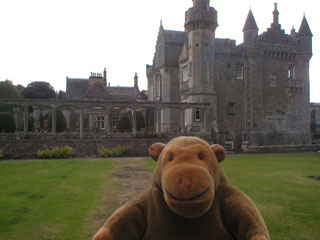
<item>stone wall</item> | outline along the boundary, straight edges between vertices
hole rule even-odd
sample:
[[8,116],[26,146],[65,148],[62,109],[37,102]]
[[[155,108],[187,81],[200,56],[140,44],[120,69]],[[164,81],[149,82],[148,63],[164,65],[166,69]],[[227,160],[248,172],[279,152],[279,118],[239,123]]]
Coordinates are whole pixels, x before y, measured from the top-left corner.
[[[24,136],[21,134],[0,134],[0,146],[4,151],[5,158],[35,158],[35,155],[38,150],[51,149],[58,147],[70,146],[76,151],[76,157],[93,157],[98,156],[98,152],[101,147],[105,147],[112,149],[118,146],[123,146],[127,148],[129,156],[148,156],[148,148],[154,143],[159,142],[166,143],[171,139],[177,136],[172,134],[163,135],[153,134],[146,135],[120,134],[119,135],[89,134],[80,139],[76,134],[58,134],[54,135],[46,134],[29,134]],[[213,139],[207,136],[198,136],[203,138],[211,144],[214,144]]]

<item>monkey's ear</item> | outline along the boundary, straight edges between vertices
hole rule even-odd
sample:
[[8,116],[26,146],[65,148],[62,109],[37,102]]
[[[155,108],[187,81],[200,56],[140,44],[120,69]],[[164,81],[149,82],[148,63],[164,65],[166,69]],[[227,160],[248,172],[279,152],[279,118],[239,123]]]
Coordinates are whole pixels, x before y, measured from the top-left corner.
[[149,149],[149,153],[150,157],[151,157],[156,161],[157,161],[159,156],[161,152],[165,146],[165,144],[161,143],[155,143],[151,145]]
[[219,163],[221,163],[224,159],[226,155],[226,152],[224,147],[218,144],[213,144],[215,145],[211,145],[211,147]]

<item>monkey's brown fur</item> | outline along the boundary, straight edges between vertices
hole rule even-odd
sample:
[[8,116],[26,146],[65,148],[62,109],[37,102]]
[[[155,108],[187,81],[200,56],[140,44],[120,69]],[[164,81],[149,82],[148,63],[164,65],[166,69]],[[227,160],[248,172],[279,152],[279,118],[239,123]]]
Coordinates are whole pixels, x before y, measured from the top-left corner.
[[157,163],[152,188],[137,199],[124,205],[112,215],[94,237],[93,240],[211,240],[227,240],[231,239],[248,240],[270,240],[266,226],[259,212],[249,197],[229,183],[225,174],[219,164],[225,157],[225,149],[219,145],[210,145],[201,139],[194,137],[180,137],[172,140],[167,144],[156,143],[150,147],[149,154]]

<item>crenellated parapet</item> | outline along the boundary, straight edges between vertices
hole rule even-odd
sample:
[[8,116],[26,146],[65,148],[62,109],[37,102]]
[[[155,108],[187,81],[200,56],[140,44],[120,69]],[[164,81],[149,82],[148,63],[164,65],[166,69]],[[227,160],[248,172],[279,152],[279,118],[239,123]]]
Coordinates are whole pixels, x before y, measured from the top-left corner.
[[215,30],[218,25],[217,22],[217,12],[214,8],[209,6],[209,0],[194,0],[194,6],[188,9],[185,14],[185,28],[186,32],[197,29],[210,29]]

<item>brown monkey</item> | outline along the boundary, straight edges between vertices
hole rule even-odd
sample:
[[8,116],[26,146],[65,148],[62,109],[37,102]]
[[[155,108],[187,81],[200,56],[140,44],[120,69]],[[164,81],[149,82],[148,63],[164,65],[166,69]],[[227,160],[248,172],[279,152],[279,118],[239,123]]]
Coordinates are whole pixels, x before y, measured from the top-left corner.
[[224,148],[219,145],[210,145],[202,139],[195,137],[179,137],[172,140],[167,144],[155,143],[149,149],[149,154],[157,163],[152,187],[139,198],[122,206],[110,217],[92,240],[214,240],[229,240],[233,239],[246,240],[266,240],[270,239],[265,223],[251,199],[237,188],[231,186],[219,163],[225,158],[226,153]]

